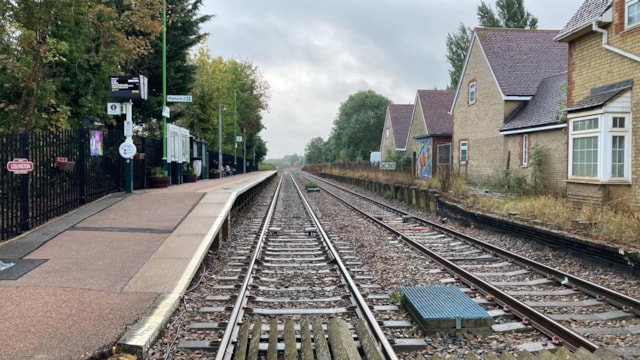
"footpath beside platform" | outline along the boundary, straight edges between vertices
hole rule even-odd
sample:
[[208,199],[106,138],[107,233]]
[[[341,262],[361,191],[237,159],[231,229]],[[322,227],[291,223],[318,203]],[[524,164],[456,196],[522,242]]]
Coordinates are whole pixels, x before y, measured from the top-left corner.
[[0,245],[0,261],[12,266],[0,272],[0,322],[4,329],[0,342],[0,359],[83,359],[108,350],[117,342],[119,348],[141,353],[149,346],[172,313],[211,245],[228,233],[228,216],[235,200],[276,173],[272,171],[245,174],[172,186],[166,189],[145,189],[128,194],[118,193],[103,198]]

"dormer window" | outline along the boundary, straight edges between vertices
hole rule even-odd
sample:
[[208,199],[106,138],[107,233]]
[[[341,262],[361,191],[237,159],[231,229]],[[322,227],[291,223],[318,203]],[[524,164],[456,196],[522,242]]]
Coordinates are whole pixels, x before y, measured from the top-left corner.
[[476,100],[476,81],[473,81],[469,83],[468,94],[468,100],[469,105],[475,104]]
[[640,24],[640,0],[626,0],[625,5],[625,27],[627,28],[635,26]]

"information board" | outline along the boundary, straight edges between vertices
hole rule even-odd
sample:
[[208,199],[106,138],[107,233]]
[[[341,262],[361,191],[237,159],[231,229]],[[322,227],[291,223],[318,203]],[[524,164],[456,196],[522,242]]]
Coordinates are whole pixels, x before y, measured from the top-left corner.
[[147,98],[147,78],[141,75],[137,76],[109,76],[111,98],[117,99],[146,100]]

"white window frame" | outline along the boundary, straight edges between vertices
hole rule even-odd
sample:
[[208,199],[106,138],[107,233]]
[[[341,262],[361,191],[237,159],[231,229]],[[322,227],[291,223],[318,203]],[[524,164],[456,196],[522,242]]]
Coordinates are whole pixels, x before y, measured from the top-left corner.
[[[625,3],[625,29],[637,26],[640,26],[640,0],[626,0]],[[636,18],[634,22],[632,23],[629,22],[630,18],[630,8],[634,6],[636,13]]]
[[[466,164],[468,161],[468,141],[464,140],[459,142],[459,147],[460,151],[459,152],[460,164]],[[463,157],[463,153],[464,151],[464,155]]]
[[[631,113],[613,113],[601,112],[599,113],[594,113],[569,119],[569,149],[568,176],[570,180],[594,182],[631,183]],[[596,162],[596,172],[595,176],[582,176],[574,175],[574,139],[595,138],[597,151],[594,159],[590,159]],[[614,176],[613,171],[613,159],[614,155],[613,142],[614,137],[623,137],[623,154],[622,158],[623,168],[623,176]],[[577,122],[590,119],[597,120],[597,126],[590,129],[574,129],[574,124]],[[614,127],[614,120],[624,117],[623,126]]]
[[386,130],[386,138],[388,139],[390,136],[390,130],[388,127]]
[[476,81],[473,81],[469,83],[468,88],[468,105],[472,105],[476,103],[477,95],[477,88]]
[[522,167],[525,168],[528,166],[529,154],[529,139],[528,134],[523,134],[522,139]]

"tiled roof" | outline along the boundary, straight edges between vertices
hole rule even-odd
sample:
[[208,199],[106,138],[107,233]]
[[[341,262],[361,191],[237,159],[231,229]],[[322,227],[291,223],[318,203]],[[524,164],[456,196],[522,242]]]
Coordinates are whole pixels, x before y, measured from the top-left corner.
[[[541,127],[556,124],[555,116],[561,109],[560,100],[566,101],[566,91],[561,92],[561,86],[567,82],[567,72],[543,79],[534,97],[519,111],[511,118],[507,120],[500,131],[505,131]],[[564,99],[558,97],[563,95]]]
[[621,93],[629,89],[619,89],[596,94],[590,95],[581,100],[568,109],[569,112],[588,109],[601,107]]
[[611,0],[584,0],[584,2],[556,37],[556,40],[561,40],[576,32],[587,28],[591,28],[591,24],[595,18],[602,16],[609,7]]
[[504,95],[509,96],[534,96],[541,80],[547,77],[567,71],[568,55],[568,48],[566,43],[560,43],[553,40],[558,32],[553,30],[510,29],[505,28],[476,28],[476,35],[480,42],[492,70]]
[[449,113],[456,92],[452,90],[418,90],[417,95],[419,99],[425,119],[425,124],[428,134],[433,135],[451,135],[453,130],[453,122],[452,117]]
[[581,111],[593,108],[601,107],[622,93],[633,87],[634,81],[632,79],[606,85],[592,89],[590,95],[580,100],[571,107],[567,109],[569,112],[576,111]]
[[395,147],[398,149],[405,149],[406,147],[410,129],[414,105],[408,104],[388,104],[388,110],[394,137]]

